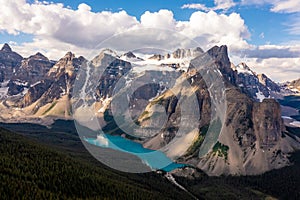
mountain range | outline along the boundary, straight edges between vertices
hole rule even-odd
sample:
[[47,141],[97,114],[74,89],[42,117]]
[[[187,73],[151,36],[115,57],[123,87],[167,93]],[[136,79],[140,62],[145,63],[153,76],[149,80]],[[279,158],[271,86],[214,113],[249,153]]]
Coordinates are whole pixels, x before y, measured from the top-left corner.
[[[13,51],[8,44],[4,44],[0,52],[0,122],[30,122],[49,125],[56,119],[73,119],[77,111],[83,108],[83,104],[78,100],[84,99],[88,106],[92,107],[102,127],[108,124],[105,118],[107,113],[111,114],[114,110],[114,100],[122,98],[122,94],[132,94],[128,99],[128,103],[131,115],[135,122],[146,131],[132,130],[146,148],[163,150],[167,156],[178,162],[184,163],[202,170],[211,175],[231,174],[236,175],[247,175],[260,174],[269,170],[283,167],[292,164],[289,158],[292,152],[300,149],[300,139],[290,131],[289,127],[296,128],[300,126],[295,116],[299,116],[299,108],[285,102],[287,97],[300,95],[300,79],[280,84],[273,81],[264,74],[256,74],[246,63],[234,64],[229,59],[226,46],[216,46],[205,52],[201,48],[189,49],[180,49],[163,54],[159,53],[151,55],[133,52],[119,54],[109,49],[102,50],[95,58],[90,61],[81,56],[77,57],[71,51],[57,61],[50,60],[40,53],[25,58]],[[195,107],[199,114],[199,119],[184,115],[183,110],[193,113]],[[188,102],[196,98],[196,103],[190,106],[177,97],[182,97]],[[163,111],[166,115],[165,119],[156,119],[156,114]],[[181,130],[187,130],[185,136],[176,140]],[[116,113],[122,117],[124,109],[120,108]],[[86,125],[85,119],[76,118],[81,122]],[[216,81],[210,81],[208,77],[214,77]],[[157,129],[160,125],[164,125],[162,129]],[[81,78],[87,82],[80,82]],[[89,102],[88,97],[94,101]]]

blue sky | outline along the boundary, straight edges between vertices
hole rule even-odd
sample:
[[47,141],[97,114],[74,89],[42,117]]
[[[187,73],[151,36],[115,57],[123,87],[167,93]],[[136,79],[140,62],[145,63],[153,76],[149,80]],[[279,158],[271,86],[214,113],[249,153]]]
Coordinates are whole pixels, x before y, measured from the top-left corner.
[[[224,13],[237,12],[242,16],[251,33],[251,37],[248,41],[254,44],[259,45],[268,43],[275,44],[283,43],[292,40],[299,39],[300,36],[290,35],[286,29],[289,27],[287,25],[292,17],[296,17],[295,14],[270,12],[271,5],[267,4],[259,5],[238,5],[238,4],[227,11],[219,10],[218,13]],[[106,11],[117,12],[124,9],[129,15],[136,16],[138,20],[145,11],[155,12],[161,9],[168,9],[172,11],[176,20],[188,20],[192,13],[195,12],[195,9],[182,9],[181,7],[185,4],[199,3],[207,5],[209,7],[214,6],[213,1],[194,1],[188,0],[190,1],[163,0],[165,1],[157,0],[148,1],[132,0],[120,0],[100,1],[88,0],[84,1],[80,0],[54,0],[53,3],[63,3],[65,7],[69,7],[72,9],[76,10],[79,4],[83,3],[83,2],[91,6],[93,12],[100,12],[106,10]],[[10,35],[2,31],[0,42],[6,42],[8,39],[19,43],[23,41],[31,41],[33,37],[29,34],[22,33],[17,36]],[[32,0],[26,2],[35,3]],[[264,37],[261,36],[263,32]]]
[[[226,11],[222,10],[216,11],[219,13],[228,13],[235,12],[239,13],[244,20],[249,29],[252,37],[247,40],[251,43],[257,45],[262,45],[268,43],[275,44],[279,44],[287,42],[291,40],[300,40],[300,35],[291,35],[287,30],[290,19],[296,17],[294,13],[271,12],[270,10],[272,6],[269,4],[255,5],[241,5],[237,3],[240,1],[235,1],[237,5]],[[130,0],[116,0],[104,1],[84,0],[86,1],[78,0],[54,0],[50,2],[63,3],[65,7],[69,7],[74,10],[76,10],[79,4],[84,2],[91,7],[93,12],[109,11],[114,12],[118,12],[121,10],[125,10],[129,15],[136,16],[138,20],[145,11],[155,12],[161,9],[167,9],[172,11],[176,20],[184,21],[189,19],[192,13],[196,11],[196,9],[182,9],[181,7],[186,4],[204,4],[208,7],[213,7],[214,5],[213,1],[203,0],[194,1],[190,0],[183,1],[181,0],[154,0],[150,1]],[[1,43],[8,41],[14,41],[18,43],[26,41],[32,41],[33,35],[22,33],[16,36],[2,32],[0,40]],[[32,0],[26,2],[35,3]]]
[[[134,30],[147,27],[158,28],[166,28],[184,35],[198,42],[202,48],[207,49],[214,45],[227,44],[230,50],[230,55],[233,62],[246,62],[259,72],[263,72],[280,81],[300,76],[299,64],[300,46],[300,1],[290,0],[186,0],[154,0],[150,1],[124,0],[97,1],[91,0],[52,0],[51,3],[45,1],[23,0],[16,0],[12,1],[0,0],[1,5],[0,12],[0,43],[9,42],[12,47],[23,55],[28,56],[38,50],[53,59],[57,59],[70,50],[84,56],[93,47],[93,43],[98,43],[115,34],[129,30]],[[165,41],[166,48],[173,48],[182,45]],[[286,67],[290,67],[291,74],[279,75]],[[142,45],[146,38],[142,38],[138,43]]]

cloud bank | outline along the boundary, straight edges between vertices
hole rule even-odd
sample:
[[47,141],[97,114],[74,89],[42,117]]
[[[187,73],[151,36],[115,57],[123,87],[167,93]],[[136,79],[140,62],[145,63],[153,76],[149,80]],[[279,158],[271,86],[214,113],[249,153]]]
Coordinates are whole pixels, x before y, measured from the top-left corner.
[[[204,48],[208,48],[214,45],[226,44],[234,49],[247,45],[246,39],[250,36],[244,21],[239,14],[233,13],[229,15],[221,14],[211,11],[207,13],[199,11],[193,13],[188,21],[175,21],[172,11],[166,10],[161,10],[157,12],[152,12],[147,11],[141,16],[140,21],[133,16],[128,15],[125,11],[114,12],[116,13],[106,11],[100,12],[92,12],[91,7],[83,3],[79,5],[77,10],[66,8],[62,4],[46,3],[39,2],[32,4],[27,3],[23,0],[10,1],[0,0],[2,7],[0,14],[0,30],[13,34],[25,33],[34,35],[35,37],[33,42],[29,44],[23,44],[30,48],[34,46],[54,51],[66,47],[81,49],[90,49],[94,47],[102,41],[113,35],[132,30],[137,34],[139,29],[142,36],[144,28],[154,28],[172,30],[198,42]],[[176,46],[181,47],[181,41],[174,37],[172,46],[162,40],[160,45],[165,48],[171,48]],[[227,4],[222,1],[218,0],[220,7]],[[169,30],[168,34],[164,37],[170,40]],[[48,45],[46,41],[40,42],[44,39],[48,41]],[[150,40],[146,37],[144,41]],[[53,56],[55,54],[50,52]]]
[[[164,9],[154,12],[147,11],[141,15],[140,20],[123,10],[116,12],[105,11],[99,12],[93,12],[89,5],[82,3],[74,10],[59,3],[37,2],[31,4],[24,0],[6,1],[8,0],[0,0],[0,32],[6,32],[13,35],[22,34],[29,34],[33,35],[33,41],[11,46],[16,50],[26,57],[39,51],[43,53],[52,59],[57,59],[63,56],[66,51],[72,51],[79,55],[88,56],[91,52],[99,43],[104,42],[110,37],[114,35],[118,35],[122,36],[122,40],[116,40],[110,45],[121,50],[136,48],[140,46],[147,46],[170,50],[181,47],[188,47],[191,43],[196,44],[205,50],[210,48],[215,45],[228,45],[231,56],[239,56],[241,62],[249,58],[255,67],[255,62],[263,68],[269,69],[273,67],[286,69],[290,63],[290,70],[295,73],[299,72],[293,67],[298,64],[297,55],[300,55],[300,45],[272,46],[261,46],[257,47],[247,43],[251,36],[243,18],[237,13],[233,12],[229,14],[215,12],[215,10],[228,10],[237,4],[230,0],[214,0],[215,6],[211,9],[202,4],[187,4],[182,7],[200,9],[192,13],[189,20],[183,21],[176,20],[172,11]],[[294,12],[295,8],[295,4],[289,1],[273,3],[267,0],[262,3],[268,3],[273,5],[272,10],[278,12]],[[299,20],[292,22],[297,25],[289,28],[295,33],[300,33],[297,27]],[[277,80],[280,81],[284,79],[276,76]],[[249,0],[245,0],[241,3],[247,4]],[[262,1],[255,1],[251,3],[259,3]],[[266,62],[261,60],[266,58]],[[237,63],[240,60],[235,59]],[[271,74],[271,78],[275,77]]]

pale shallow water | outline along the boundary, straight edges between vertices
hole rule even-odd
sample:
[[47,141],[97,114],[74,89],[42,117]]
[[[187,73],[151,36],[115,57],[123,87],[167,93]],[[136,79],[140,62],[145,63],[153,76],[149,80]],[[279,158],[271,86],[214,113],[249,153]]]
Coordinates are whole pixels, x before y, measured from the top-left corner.
[[145,148],[139,143],[130,140],[120,136],[115,136],[107,134],[103,134],[95,138],[84,138],[85,141],[89,143],[100,147],[109,148],[132,154],[140,158],[142,161],[144,163],[150,167],[155,170],[163,170],[168,172],[178,168],[183,168],[181,167],[187,166],[185,164],[175,163],[162,152],[161,151],[157,151]]

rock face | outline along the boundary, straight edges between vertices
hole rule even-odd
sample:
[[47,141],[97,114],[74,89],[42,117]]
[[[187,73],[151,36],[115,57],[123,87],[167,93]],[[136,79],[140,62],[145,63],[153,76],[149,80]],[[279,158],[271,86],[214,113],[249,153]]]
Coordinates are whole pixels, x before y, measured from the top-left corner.
[[291,82],[287,85],[289,89],[290,89],[295,92],[300,93],[300,79],[296,79],[298,80],[295,80]]
[[[157,60],[159,61],[164,59],[164,56],[159,54],[156,54],[152,56],[148,59]],[[167,57],[168,57],[168,56],[167,55]]]
[[275,83],[269,78],[264,74],[258,74],[259,82],[270,90],[273,91],[278,92],[280,91],[280,87],[279,85]]
[[49,61],[50,60],[40,53],[38,53],[34,55],[22,60],[21,66],[17,69],[10,80],[8,85],[9,87],[8,91],[8,95],[16,95],[23,91],[24,91],[25,88],[29,88],[32,85],[36,83],[45,79],[46,78],[46,74],[54,64],[53,62]]
[[17,71],[21,64],[22,58],[23,60],[22,56],[15,52],[13,52],[9,45],[5,43],[3,47],[1,48],[0,53],[0,82],[4,82],[5,81],[10,80],[13,75],[14,72]]
[[[18,116],[16,120],[30,118],[42,118],[46,116],[50,116],[62,118],[71,118],[71,105],[70,100],[72,95],[72,91],[76,75],[80,67],[85,65],[86,59],[82,57],[76,57],[73,53],[69,52],[57,62],[51,61],[46,57],[40,53],[36,53],[36,54],[24,59],[12,51],[7,44],[2,49],[0,54],[10,54],[6,57],[16,56],[15,60],[18,61],[16,65],[11,65],[12,62],[7,62],[7,59],[0,59],[0,62],[4,63],[6,68],[13,70],[12,74],[6,73],[6,78],[11,77],[8,80],[4,79],[7,83],[7,85],[1,84],[7,88],[7,92],[2,100],[2,104],[5,105],[5,118],[13,120],[15,115]],[[16,108],[18,112],[15,111]]]
[[120,78],[126,74],[132,68],[130,63],[104,53],[104,55],[101,55],[101,63],[99,66],[99,61],[93,60],[92,63],[95,63],[95,67],[101,67],[105,69],[105,70],[102,74],[99,81],[99,85],[97,88],[97,98],[108,98],[112,96],[113,95],[113,91],[115,88],[116,83],[118,82]]
[[5,43],[1,49],[2,52],[12,52],[12,50],[10,46],[6,43]]
[[[83,66],[86,61],[83,57],[76,57],[73,53],[69,52],[63,57],[57,63],[48,70],[45,71],[43,80],[31,87],[30,88],[19,105],[19,106],[24,107],[31,105],[36,102],[36,105],[32,112],[37,112],[40,108],[48,104],[53,104],[53,102],[57,102],[62,99],[64,99],[64,104],[65,108],[58,108],[66,111],[61,111],[64,115],[66,114],[70,115],[71,106],[69,101],[72,95],[72,90],[74,82],[76,77],[76,73],[79,69],[82,64]],[[54,109],[54,105],[53,107],[50,109]]]
[[203,50],[199,47],[198,47],[194,49],[178,49],[172,53],[172,57],[178,59],[180,59],[188,57],[194,57],[198,56],[203,53]]
[[282,135],[282,134],[285,130],[282,121],[281,117],[280,106],[278,102],[277,102],[273,99],[266,99],[261,103],[255,103],[253,108],[254,130],[259,139],[259,142],[261,146],[262,147],[266,150],[273,147],[280,139]]
[[126,53],[122,56],[121,57],[122,59],[125,58],[125,60],[142,61],[143,61],[143,59],[139,57],[138,57],[132,52],[130,51]]
[[293,81],[288,85],[296,87],[300,87],[300,79],[298,79]]
[[[289,153],[296,149],[300,148],[299,140],[291,137],[285,134],[285,129],[281,117],[280,105],[273,99],[264,99],[261,103],[251,96],[251,91],[247,90],[243,87],[239,86],[241,82],[246,85],[251,84],[252,79],[256,81],[252,85],[260,84],[272,88],[272,84],[263,74],[259,83],[258,77],[253,74],[249,76],[243,76],[243,81],[236,70],[232,69],[227,53],[226,46],[212,48],[202,57],[209,56],[213,59],[211,66],[217,66],[217,70],[219,70],[225,86],[226,100],[227,107],[223,123],[212,118],[214,114],[212,111],[211,97],[208,91],[208,87],[213,87],[213,85],[206,85],[204,78],[200,75],[206,73],[192,73],[193,69],[197,68],[197,64],[200,56],[191,61],[191,65],[187,77],[190,81],[198,100],[198,104],[200,111],[200,119],[198,123],[198,135],[191,142],[193,148],[186,149],[185,154],[178,154],[166,153],[181,161],[196,166],[211,175],[232,174],[259,174],[269,170],[282,167],[290,164],[288,157]],[[158,149],[170,143],[177,133],[181,116],[180,105],[174,95],[167,92],[155,100],[165,107],[167,113],[168,119],[166,127],[157,135],[145,142],[144,146],[149,148]],[[212,135],[207,136],[206,127],[212,127],[213,132],[219,132],[218,136],[208,152],[204,155],[198,154],[205,142],[205,137],[212,137]],[[140,122],[147,127],[147,121],[151,116],[151,103],[146,109],[148,116],[140,118]],[[179,84],[179,92],[175,96],[181,96],[186,95],[185,86]],[[243,68],[248,71],[250,70],[245,64]],[[279,88],[274,86],[275,90]],[[205,70],[200,68],[197,70]]]
[[257,74],[250,69],[245,63],[241,63],[237,66],[231,65],[231,67],[234,71],[233,83],[237,86],[241,88],[243,92],[247,94],[253,99],[261,102],[266,98],[274,98],[276,93],[279,93],[281,90],[280,86],[275,83],[269,78],[264,74]]
[[170,55],[169,53],[165,55],[157,54],[154,55],[149,58],[149,59],[161,61],[162,60],[166,60],[171,58],[172,59],[185,59],[190,58],[190,59],[198,56],[202,54],[203,52],[203,50],[199,47],[198,47],[194,49],[178,49],[173,52]]

